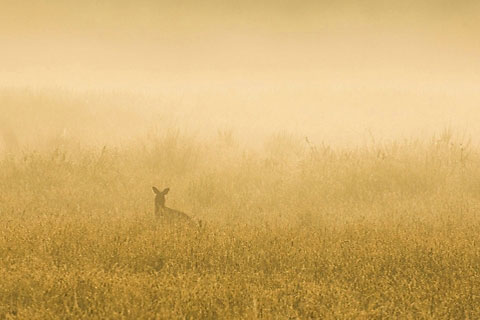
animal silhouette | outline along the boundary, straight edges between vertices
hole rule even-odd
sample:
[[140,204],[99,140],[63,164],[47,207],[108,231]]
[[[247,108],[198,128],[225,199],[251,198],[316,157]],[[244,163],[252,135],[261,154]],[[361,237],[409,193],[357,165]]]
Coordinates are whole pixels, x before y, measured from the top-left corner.
[[170,189],[166,188],[162,191],[161,191],[153,185],[152,189],[155,195],[155,201],[154,199],[155,209],[155,216],[167,222],[172,222],[174,223],[179,222],[183,222],[194,223],[191,217],[183,212],[171,208],[165,207],[165,197],[167,193],[168,193]]

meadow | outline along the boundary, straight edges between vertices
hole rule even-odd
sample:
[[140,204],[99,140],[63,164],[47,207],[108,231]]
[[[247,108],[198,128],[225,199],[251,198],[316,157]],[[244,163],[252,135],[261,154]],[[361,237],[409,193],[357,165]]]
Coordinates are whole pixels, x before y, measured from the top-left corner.
[[[53,96],[13,91],[0,94],[4,134],[0,170],[0,319],[379,319],[396,318],[419,319],[479,319],[480,312],[480,148],[448,128],[428,138],[373,142],[355,147],[341,147],[314,141],[296,132],[278,131],[258,138],[252,143],[241,139],[227,127],[201,135],[182,126],[167,106],[155,115],[148,109],[121,107],[101,96],[73,99],[67,94]],[[207,223],[201,228],[165,224],[154,218],[152,185],[170,188],[166,205],[185,212]],[[156,126],[143,126],[153,116]]]

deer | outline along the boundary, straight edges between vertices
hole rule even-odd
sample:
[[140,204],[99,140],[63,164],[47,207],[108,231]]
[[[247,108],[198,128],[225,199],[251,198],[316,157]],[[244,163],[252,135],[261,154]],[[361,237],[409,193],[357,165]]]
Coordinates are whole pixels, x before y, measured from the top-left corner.
[[[161,192],[157,187],[153,186],[152,189],[155,195],[154,203],[155,207],[155,214],[156,218],[161,219],[167,222],[172,223],[176,223],[181,222],[179,223],[195,224],[193,219],[185,213],[165,206],[165,196],[169,193],[170,188],[166,188]],[[199,226],[201,226],[201,221],[198,222]]]

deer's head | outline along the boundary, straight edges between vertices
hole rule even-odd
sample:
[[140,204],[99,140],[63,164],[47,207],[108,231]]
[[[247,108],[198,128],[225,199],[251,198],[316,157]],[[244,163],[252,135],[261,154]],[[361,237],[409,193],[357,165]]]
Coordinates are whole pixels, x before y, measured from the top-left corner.
[[157,188],[154,186],[153,185],[152,189],[155,195],[155,201],[154,199],[155,207],[155,214],[158,214],[160,209],[165,207],[165,195],[169,192],[169,188],[166,188],[162,191],[161,191]]

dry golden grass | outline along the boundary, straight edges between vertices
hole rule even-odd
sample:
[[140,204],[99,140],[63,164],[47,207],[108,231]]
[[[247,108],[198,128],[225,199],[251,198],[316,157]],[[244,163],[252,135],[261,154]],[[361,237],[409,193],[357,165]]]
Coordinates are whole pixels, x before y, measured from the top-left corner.
[[[35,151],[32,147],[1,156],[0,164],[0,319],[71,319],[86,318],[109,319],[163,319],[167,318],[208,319],[222,318],[235,319],[378,318],[455,319],[480,318],[480,217],[480,151],[466,143],[461,144],[447,131],[432,140],[396,142],[351,149],[341,149],[311,144],[293,135],[279,134],[267,138],[261,151],[240,144],[231,133],[222,132],[207,141],[170,127],[122,145],[101,147],[67,139],[51,143]],[[205,228],[166,225],[154,219],[152,185],[171,188],[167,201],[170,207],[180,209],[208,222]]]

